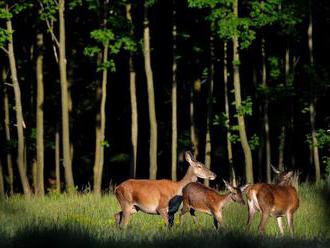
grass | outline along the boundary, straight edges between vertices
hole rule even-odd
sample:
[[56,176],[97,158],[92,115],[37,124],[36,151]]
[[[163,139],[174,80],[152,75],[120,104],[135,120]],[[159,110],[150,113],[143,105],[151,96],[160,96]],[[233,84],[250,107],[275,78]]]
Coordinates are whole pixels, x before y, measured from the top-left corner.
[[159,216],[137,213],[131,219],[129,226],[126,230],[120,230],[115,227],[113,215],[120,209],[114,195],[106,195],[100,198],[88,193],[74,196],[60,195],[51,195],[44,198],[34,198],[26,201],[22,196],[13,196],[0,202],[0,247],[108,247],[112,246],[121,247],[181,247],[185,246],[196,247],[206,246],[213,247],[279,247],[287,246],[296,247],[330,247],[330,205],[326,194],[321,188],[310,186],[301,186],[299,191],[300,201],[300,207],[295,215],[295,237],[291,238],[288,234],[284,237],[280,237],[275,219],[271,218],[267,226],[267,235],[261,238],[257,233],[257,226],[259,222],[259,214],[254,221],[250,232],[246,232],[244,228],[247,216],[246,206],[231,204],[224,209],[225,228],[218,231],[213,230],[213,221],[210,216],[203,214],[197,214],[199,225],[194,225],[192,219],[188,214],[183,217],[183,223],[180,227],[176,216],[175,225],[171,230],[166,228],[163,220]]

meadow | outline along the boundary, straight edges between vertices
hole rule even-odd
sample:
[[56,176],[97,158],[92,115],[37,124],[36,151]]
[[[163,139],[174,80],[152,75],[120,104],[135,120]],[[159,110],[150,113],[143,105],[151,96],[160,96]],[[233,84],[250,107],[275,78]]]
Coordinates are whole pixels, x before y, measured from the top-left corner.
[[284,237],[280,236],[275,219],[271,218],[267,226],[265,236],[260,237],[257,232],[257,226],[259,222],[259,214],[255,219],[250,231],[244,230],[247,217],[247,207],[233,202],[224,209],[224,215],[225,227],[219,230],[214,230],[212,217],[198,213],[199,225],[194,225],[192,219],[188,214],[184,216],[182,225],[178,225],[178,215],[176,215],[175,226],[171,229],[167,228],[160,216],[138,213],[133,216],[127,229],[123,230],[116,228],[113,215],[119,210],[119,206],[115,198],[111,193],[105,194],[101,197],[97,197],[88,192],[71,196],[53,193],[43,198],[33,198],[28,200],[19,195],[0,200],[0,247],[147,247],[285,247],[330,247],[330,204],[328,191],[321,187],[303,185],[299,186],[300,207],[294,216],[295,236],[291,237],[287,229]]

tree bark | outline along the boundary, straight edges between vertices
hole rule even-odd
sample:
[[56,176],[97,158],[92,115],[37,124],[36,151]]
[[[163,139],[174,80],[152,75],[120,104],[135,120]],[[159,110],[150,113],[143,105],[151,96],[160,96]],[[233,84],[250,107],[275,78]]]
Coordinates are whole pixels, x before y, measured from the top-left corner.
[[58,128],[56,129],[55,138],[55,169],[56,185],[56,189],[57,193],[59,193],[61,192],[60,175],[60,134]]
[[[271,183],[271,146],[270,142],[269,125],[269,118],[268,114],[269,102],[267,92],[264,97],[263,106],[263,117],[264,121],[263,122],[264,126],[265,142],[265,148],[266,168],[266,177],[267,183]],[[265,39],[262,35],[261,42],[261,47],[262,67],[262,85],[264,89],[267,89],[267,83],[266,64],[266,60],[265,43]]]
[[172,20],[173,18],[172,30],[173,44],[172,65],[172,129],[171,150],[171,176],[172,180],[176,181],[177,179],[177,124],[177,67],[176,56],[177,36],[176,15],[176,9],[175,5],[176,1],[174,0],[173,1],[173,15]]
[[[102,176],[104,161],[104,145],[103,143],[105,139],[105,126],[106,116],[105,109],[106,105],[107,89],[107,76],[108,72],[105,68],[102,73],[102,87],[98,89],[98,99],[101,99],[100,108],[98,115],[97,113],[96,134],[95,159],[94,164],[94,194],[101,195]],[[108,47],[109,45],[107,41],[104,45],[103,52],[102,58],[103,56],[103,64],[108,60]]]
[[148,8],[145,4],[144,9],[144,59],[145,67],[147,82],[148,100],[149,110],[150,137],[149,162],[149,179],[156,179],[157,173],[157,125],[155,105],[154,86],[153,78],[153,74],[151,66],[150,41],[150,34],[148,14]]
[[[210,36],[210,66],[209,89],[207,103],[207,112],[206,127],[205,148],[205,165],[209,170],[211,166],[211,148],[212,150],[211,143],[211,135],[212,115],[213,98],[214,78],[214,38],[212,33]],[[205,179],[204,182],[205,185],[209,186],[209,180]]]
[[199,91],[201,86],[201,82],[200,79],[196,79],[194,82],[194,83],[191,88],[190,97],[190,110],[189,108],[190,114],[190,135],[193,152],[194,157],[197,158],[199,154],[199,140],[196,128],[195,120],[195,116],[194,99],[195,93]]
[[230,122],[230,113],[229,102],[228,81],[228,69],[227,46],[227,42],[224,42],[224,62],[223,73],[224,87],[225,107],[226,123],[227,131],[226,135],[227,149],[227,156],[229,167],[229,171],[231,179],[233,186],[237,186],[235,170],[234,171],[233,160],[233,156],[231,139]]
[[73,177],[72,168],[71,152],[70,141],[69,112],[69,96],[68,92],[67,69],[66,51],[65,38],[66,40],[65,33],[65,18],[64,14],[65,6],[65,0],[59,0],[59,9],[58,7],[59,15],[59,68],[60,74],[62,109],[62,131],[63,153],[63,158],[65,173],[66,189],[68,193],[74,193],[75,191],[74,181]]
[[37,101],[36,112],[37,110],[36,117],[36,139],[37,165],[36,186],[36,190],[35,194],[39,196],[43,196],[45,192],[44,191],[44,126],[43,122],[44,102],[44,93],[43,70],[43,44],[44,46],[43,39],[43,34],[39,33],[37,36],[37,40],[38,54],[36,62],[36,67],[37,89]]
[[[248,183],[253,183],[253,166],[252,155],[250,147],[248,141],[246,132],[244,116],[240,114],[241,102],[242,102],[241,97],[241,89],[240,80],[239,63],[240,59],[238,38],[236,35],[233,39],[233,67],[234,73],[233,77],[234,83],[235,103],[237,114],[238,123],[239,129],[240,141],[243,149],[245,160],[245,169],[246,179]],[[233,5],[234,12],[234,16],[238,17],[238,1],[234,0]]]
[[[312,156],[314,164],[315,170],[315,179],[316,183],[319,183],[321,179],[320,170],[320,160],[319,156],[318,143],[316,133],[315,121],[316,119],[316,108],[315,110],[317,99],[314,92],[312,83],[310,83],[311,85],[311,94],[309,108],[310,120],[311,132],[312,142],[311,146]],[[313,44],[313,20],[312,9],[311,0],[309,2],[309,9],[310,11],[309,16],[308,37],[309,56],[310,60],[310,65],[312,66],[314,65]]]
[[[129,55],[129,70],[130,92],[131,114],[131,155],[130,170],[130,174],[131,178],[136,178],[137,162],[137,158],[138,136],[138,111],[137,107],[136,86],[136,74],[133,61],[133,55],[131,52]],[[127,4],[126,7],[126,14],[127,20],[132,24],[131,6],[132,8],[131,4]],[[132,28],[130,33],[133,37],[133,30]]]
[[22,108],[21,97],[21,93],[17,75],[16,61],[14,51],[13,38],[12,34],[13,34],[12,22],[9,18],[6,22],[7,30],[10,35],[10,38],[8,44],[8,55],[10,67],[12,82],[14,90],[15,98],[16,121],[17,121],[16,125],[17,129],[18,144],[17,151],[17,163],[21,182],[23,187],[24,195],[28,197],[31,196],[31,190],[30,186],[26,172],[24,161],[24,132],[23,128],[25,124],[24,124]]
[[[11,142],[10,123],[10,116],[8,96],[7,88],[8,87],[4,86],[3,91],[3,102],[4,120],[5,134],[7,146],[10,148],[6,151],[7,170],[8,174],[9,193],[11,196],[14,192],[13,181],[13,164],[11,151],[10,146]],[[7,79],[5,68],[3,68],[2,75],[3,81],[4,83]]]
[[4,180],[3,172],[3,168],[1,158],[0,160],[0,199],[4,197],[5,195]]

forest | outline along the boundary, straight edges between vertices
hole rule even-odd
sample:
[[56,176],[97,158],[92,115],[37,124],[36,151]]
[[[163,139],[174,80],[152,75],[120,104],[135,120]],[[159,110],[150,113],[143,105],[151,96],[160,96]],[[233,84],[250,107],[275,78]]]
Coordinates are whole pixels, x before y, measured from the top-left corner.
[[[330,46],[330,1],[326,0],[38,0],[0,0],[0,247],[203,247],[330,247]],[[222,200],[220,212],[209,211],[213,218],[193,209],[180,221],[184,211],[188,212],[185,196],[188,186],[199,177],[202,184],[195,183],[191,188],[208,190]],[[276,203],[281,202],[283,212],[276,212],[269,198],[262,200],[256,192],[251,202],[250,190],[260,186],[268,190]],[[125,190],[129,187],[145,200],[142,205],[128,203]],[[147,200],[167,203],[163,209],[158,203],[157,209],[142,209]],[[162,201],[170,187],[178,187],[174,194]],[[276,189],[282,189],[282,196],[275,196]],[[260,212],[253,221],[254,211]]]
[[[34,194],[41,196],[52,190],[71,193],[88,189],[98,195],[128,178],[157,178],[180,179],[187,169],[182,154],[190,149],[196,157],[220,177],[241,183],[268,182],[273,180],[271,165],[281,169],[298,171],[300,181],[320,184],[330,180],[330,127],[329,92],[330,80],[328,59],[330,54],[329,13],[330,1],[296,0],[219,0],[155,1],[42,0],[38,1],[21,0],[17,1],[1,1],[0,5],[1,135],[0,194],[7,195],[22,193],[27,196]],[[221,181],[216,179],[211,185],[218,187]]]

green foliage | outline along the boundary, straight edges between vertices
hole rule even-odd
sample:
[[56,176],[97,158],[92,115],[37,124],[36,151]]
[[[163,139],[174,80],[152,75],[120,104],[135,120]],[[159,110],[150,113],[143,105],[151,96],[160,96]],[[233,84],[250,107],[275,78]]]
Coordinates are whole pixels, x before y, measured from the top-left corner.
[[124,153],[119,153],[113,156],[112,157],[110,160],[112,162],[126,162],[130,160],[130,156],[128,154]]
[[252,151],[256,149],[256,148],[260,146],[260,139],[257,134],[253,134],[250,139],[249,142],[250,147]]
[[5,20],[10,19],[12,18],[12,14],[6,9],[4,8],[0,8],[0,19],[1,19]]
[[[317,131],[316,129],[316,134],[317,142],[316,146],[320,148],[321,149],[326,148],[330,148],[330,132],[328,130],[322,129],[318,129]],[[306,137],[306,141],[309,145],[310,147],[312,144],[312,138],[311,134],[307,134]]]
[[111,29],[98,29],[93,31],[92,31],[90,35],[92,36],[90,37],[94,39],[98,42],[102,43],[104,45],[115,39],[115,36]]
[[238,110],[238,114],[244,116],[252,116],[253,108],[252,109],[253,104],[252,99],[249,95],[246,99],[241,102],[241,105]]
[[220,126],[228,128],[228,118],[226,114],[227,113],[222,112],[219,114],[215,114],[214,117],[213,121],[213,125],[218,126]]
[[5,29],[4,29],[0,27],[0,47],[4,47],[10,39],[11,34]]
[[40,19],[44,21],[46,20],[55,21],[58,19],[56,18],[58,13],[58,6],[57,1],[51,0],[39,0],[42,6],[40,14]]
[[100,53],[101,51],[102,50],[98,47],[94,46],[92,47],[88,47],[84,48],[84,55],[91,57],[92,57]]
[[279,79],[279,78],[281,75],[281,66],[280,61],[278,57],[269,57],[268,60],[270,71],[270,75],[271,79],[275,79],[273,80]]
[[108,140],[105,140],[101,141],[101,146],[104,147],[109,148],[110,146],[110,145]]

